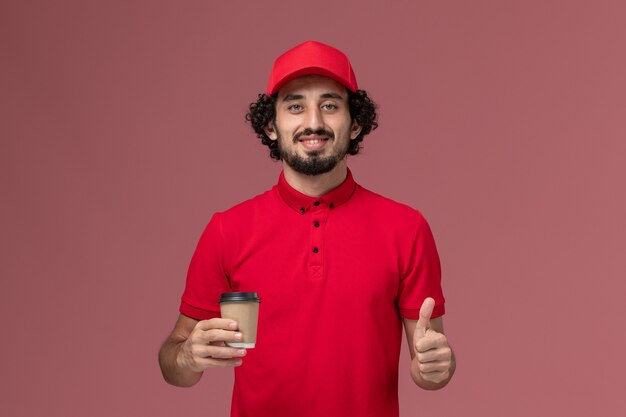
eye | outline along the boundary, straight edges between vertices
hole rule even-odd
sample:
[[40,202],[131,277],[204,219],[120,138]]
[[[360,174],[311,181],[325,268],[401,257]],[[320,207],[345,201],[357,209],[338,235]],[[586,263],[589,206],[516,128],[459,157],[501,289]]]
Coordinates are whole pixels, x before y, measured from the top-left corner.
[[290,111],[295,113],[299,112],[303,110],[303,106],[302,106],[299,104],[292,104],[287,107],[287,109]]
[[337,108],[338,107],[334,104],[330,103],[326,103],[321,106],[321,107],[326,110],[336,110]]

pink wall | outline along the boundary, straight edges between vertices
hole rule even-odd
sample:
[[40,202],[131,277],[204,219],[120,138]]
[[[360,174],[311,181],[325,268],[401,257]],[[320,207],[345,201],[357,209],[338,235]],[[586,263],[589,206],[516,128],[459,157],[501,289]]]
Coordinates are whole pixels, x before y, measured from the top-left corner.
[[229,410],[231,370],[217,370],[192,389],[176,389],[162,382],[156,359],[158,347],[174,323],[187,265],[200,233],[212,212],[224,209],[273,185],[279,172],[242,119],[247,105],[264,88],[273,57],[307,38],[328,42],[349,53],[361,85],[380,103],[380,129],[365,140],[365,152],[349,161],[357,180],[369,188],[419,208],[430,221],[441,253],[447,302],[446,329],[460,362],[454,382],[442,392],[423,392],[411,385],[405,350],[400,395],[402,415],[558,416],[625,415],[626,403],[623,393],[625,292],[626,134],[626,7],[622,1],[320,1],[316,2],[106,1],[11,1],[0,5],[0,115],[1,247],[0,318],[2,322],[0,404],[1,416],[226,416]]

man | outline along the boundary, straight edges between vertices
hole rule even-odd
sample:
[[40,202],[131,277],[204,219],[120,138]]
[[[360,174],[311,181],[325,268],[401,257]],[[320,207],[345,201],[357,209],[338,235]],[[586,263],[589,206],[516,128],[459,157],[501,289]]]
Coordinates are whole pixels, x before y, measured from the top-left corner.
[[[282,161],[283,169],[276,187],[222,213],[215,213],[201,237],[191,262],[176,326],[161,348],[159,358],[165,381],[178,386],[194,386],[208,367],[236,367],[231,416],[398,416],[398,361],[404,324],[412,359],[409,369],[415,384],[425,389],[438,389],[446,385],[454,373],[455,359],[443,333],[444,300],[440,284],[440,265],[432,234],[424,218],[416,210],[373,193],[356,184],[347,165],[347,154],[356,155],[363,137],[376,127],[375,105],[363,90],[359,90],[350,62],[342,52],[325,44],[309,41],[286,52],[275,61],[267,91],[252,104],[247,117],[262,142],[269,147],[271,156]],[[257,292],[261,300],[256,349],[231,348],[224,344],[242,339],[235,321],[220,318],[218,299],[223,291]]]

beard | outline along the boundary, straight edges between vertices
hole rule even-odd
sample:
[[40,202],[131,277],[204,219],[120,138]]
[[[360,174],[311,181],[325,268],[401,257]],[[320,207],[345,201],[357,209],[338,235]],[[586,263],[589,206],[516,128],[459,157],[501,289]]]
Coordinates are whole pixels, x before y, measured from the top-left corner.
[[[336,150],[333,154],[326,156],[320,156],[324,150],[314,151],[306,151],[308,157],[303,157],[297,154],[296,151],[290,152],[281,145],[283,138],[279,131],[277,133],[277,144],[280,157],[285,163],[295,171],[302,174],[310,176],[320,175],[331,171],[346,156],[349,146],[348,142],[345,147]],[[334,132],[323,130],[314,131],[307,129],[302,132],[294,135],[293,142],[296,145],[300,136],[314,134],[327,136],[329,141],[334,139]]]

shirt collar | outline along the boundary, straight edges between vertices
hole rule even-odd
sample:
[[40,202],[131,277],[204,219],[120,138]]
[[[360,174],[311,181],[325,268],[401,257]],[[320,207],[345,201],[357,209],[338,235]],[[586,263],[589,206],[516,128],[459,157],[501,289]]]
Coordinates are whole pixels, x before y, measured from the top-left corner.
[[340,185],[319,197],[314,197],[308,196],[296,190],[287,183],[284,176],[284,172],[281,171],[278,182],[277,187],[278,192],[283,200],[292,208],[300,213],[304,213],[308,211],[313,204],[320,202],[316,205],[326,205],[330,208],[335,208],[348,201],[353,194],[357,185],[353,178],[351,171],[348,168],[346,178]]

